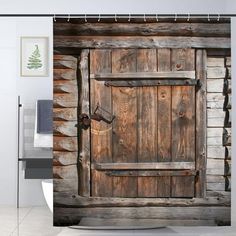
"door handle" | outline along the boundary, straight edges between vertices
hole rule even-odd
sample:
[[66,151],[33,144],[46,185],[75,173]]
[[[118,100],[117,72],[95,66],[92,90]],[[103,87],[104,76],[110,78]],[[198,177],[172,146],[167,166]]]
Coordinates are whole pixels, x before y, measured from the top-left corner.
[[91,120],[95,120],[99,122],[102,121],[108,124],[111,124],[115,118],[116,117],[109,112],[102,108],[98,105],[97,106],[94,111],[90,116],[84,113],[83,112],[80,116],[79,114],[78,120],[79,126],[83,128],[83,129],[87,129],[89,128],[91,124]]

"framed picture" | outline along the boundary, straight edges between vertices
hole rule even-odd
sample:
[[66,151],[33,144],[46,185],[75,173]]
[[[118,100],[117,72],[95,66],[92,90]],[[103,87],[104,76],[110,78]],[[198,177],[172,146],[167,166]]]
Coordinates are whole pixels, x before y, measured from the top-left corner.
[[49,52],[48,51],[48,37],[21,37],[21,76],[24,77],[44,77],[48,76],[48,62],[49,64],[48,56]]

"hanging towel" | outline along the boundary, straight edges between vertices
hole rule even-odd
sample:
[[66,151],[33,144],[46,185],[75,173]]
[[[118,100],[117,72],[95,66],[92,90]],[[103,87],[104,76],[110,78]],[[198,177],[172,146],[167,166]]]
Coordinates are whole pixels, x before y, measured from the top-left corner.
[[53,101],[51,100],[38,100],[37,103],[37,133],[50,134],[52,133],[53,129],[53,120],[52,118],[53,114],[52,110],[53,106]]
[[[36,113],[35,120],[34,139],[34,147],[47,148],[52,148],[53,146],[52,124],[52,101],[50,100],[38,100],[36,103]],[[45,103],[41,101],[50,101]],[[37,124],[40,123],[40,125]],[[51,105],[50,104],[51,101]],[[44,118],[44,122],[43,120]]]

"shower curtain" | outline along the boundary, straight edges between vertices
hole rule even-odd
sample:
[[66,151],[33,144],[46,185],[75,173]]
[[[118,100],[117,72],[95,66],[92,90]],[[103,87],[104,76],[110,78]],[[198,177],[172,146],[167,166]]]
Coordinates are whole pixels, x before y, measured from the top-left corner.
[[92,227],[131,227],[172,226],[176,225],[185,226],[202,225],[207,226],[230,225],[231,157],[231,70],[230,19],[217,17],[213,18],[168,17],[146,16],[92,16],[54,19],[54,103],[53,114],[54,122],[53,172],[54,180],[54,226],[73,225]]

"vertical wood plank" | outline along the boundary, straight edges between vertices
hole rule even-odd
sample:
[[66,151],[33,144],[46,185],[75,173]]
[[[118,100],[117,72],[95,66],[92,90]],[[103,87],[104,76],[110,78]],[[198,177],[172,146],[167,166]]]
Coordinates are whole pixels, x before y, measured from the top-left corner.
[[[157,103],[158,121],[158,135],[157,144],[158,148],[157,155],[157,161],[160,162],[171,161],[171,86],[159,86],[158,89]],[[158,49],[157,53],[158,63],[158,71],[170,71],[171,67],[170,62],[170,49]],[[157,177],[158,184],[157,187],[157,197],[170,197],[170,191],[171,177]]]
[[[112,135],[111,124],[107,124],[104,122],[99,122],[92,119],[91,128],[91,142],[92,162],[112,162]],[[107,111],[112,111],[111,100],[111,87],[105,87],[103,81],[90,80],[91,98],[91,107],[90,112],[93,113],[97,105],[97,104]],[[90,73],[111,73],[111,50],[101,49],[103,50],[90,50]],[[103,172],[95,170],[92,170],[92,196],[97,196],[101,197],[108,196],[106,197],[112,196],[112,179]]]
[[[195,88],[192,86],[173,86],[172,89],[172,161],[195,161]],[[172,62],[172,70],[195,70],[195,51],[192,49],[173,49],[171,58]],[[194,177],[190,176],[191,177],[172,177],[172,190],[171,197],[194,197]]]
[[[89,129],[87,130],[79,130],[80,136],[78,142],[79,140],[79,150],[80,150],[78,167],[79,169],[79,192],[78,190],[79,195],[84,196],[90,196],[90,133]],[[83,113],[89,114],[89,87],[88,62],[89,50],[87,49],[83,49],[80,56],[79,66],[79,70],[80,74],[79,79],[78,77],[81,86],[80,97],[80,104],[78,110],[80,110],[82,114]]]
[[196,50],[196,79],[200,79],[202,87],[196,92],[196,169],[200,172],[196,179],[195,188],[195,193],[196,197],[205,197],[206,195],[206,139],[206,129],[207,123],[206,125],[207,120],[206,113],[206,84],[207,62],[207,55],[206,50]]
[[[138,98],[138,125],[137,129],[138,135],[138,162],[156,162],[157,150],[157,108],[156,104],[157,94],[157,87],[139,87],[137,96]],[[152,72],[157,70],[157,64],[156,49],[137,49],[137,72]],[[138,197],[157,197],[157,177],[138,177]]]
[[[112,87],[113,114],[117,117],[113,122],[113,162],[137,162],[137,88],[130,88]],[[116,49],[112,51],[112,72],[136,72],[136,50],[130,49]],[[113,197],[137,197],[137,177],[113,177]]]

